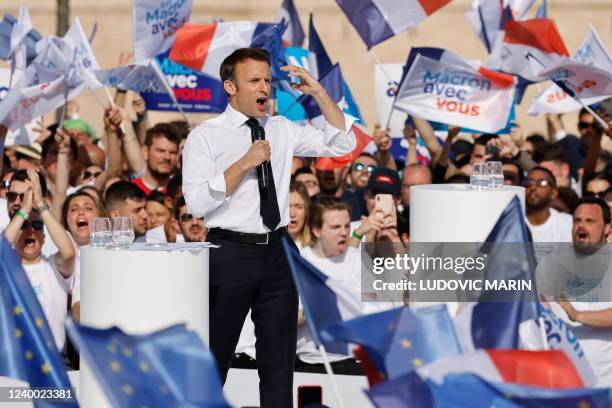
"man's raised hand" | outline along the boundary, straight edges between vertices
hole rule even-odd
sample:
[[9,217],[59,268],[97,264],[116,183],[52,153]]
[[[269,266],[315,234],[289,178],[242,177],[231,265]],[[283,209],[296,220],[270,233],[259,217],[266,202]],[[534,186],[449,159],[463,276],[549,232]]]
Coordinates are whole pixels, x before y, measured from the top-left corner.
[[324,90],[319,81],[314,78],[306,69],[302,68],[292,65],[287,65],[280,68],[287,73],[290,78],[299,78],[300,83],[291,83],[291,86],[301,92],[310,95],[314,95]]

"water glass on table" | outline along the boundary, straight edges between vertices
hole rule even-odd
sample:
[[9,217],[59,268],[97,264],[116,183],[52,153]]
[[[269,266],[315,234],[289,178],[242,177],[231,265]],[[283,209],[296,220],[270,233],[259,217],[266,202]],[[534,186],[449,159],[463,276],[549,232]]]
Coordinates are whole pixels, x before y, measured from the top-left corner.
[[488,170],[488,166],[484,163],[474,163],[472,166],[472,172],[470,178],[470,185],[472,189],[480,190],[489,188],[490,184],[490,180]]
[[131,217],[118,217],[113,219],[113,232],[112,237],[114,245],[115,245],[121,248],[128,248],[133,243],[135,236]]
[[490,184],[491,188],[499,188],[503,186],[504,179],[502,162],[498,161],[487,162],[488,168],[488,172],[490,180]]
[[112,243],[112,227],[110,218],[94,218],[92,228],[90,235],[90,240],[91,246],[96,247],[106,247]]

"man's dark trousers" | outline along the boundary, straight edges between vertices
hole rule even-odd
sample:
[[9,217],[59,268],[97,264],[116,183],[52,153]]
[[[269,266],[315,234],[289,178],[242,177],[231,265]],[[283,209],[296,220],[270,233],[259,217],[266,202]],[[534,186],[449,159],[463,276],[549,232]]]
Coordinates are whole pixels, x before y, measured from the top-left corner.
[[[220,239],[212,229],[206,239],[221,246],[210,251],[210,347],[215,357],[222,381],[225,382],[245,318],[250,308],[255,327],[256,343],[256,359],[260,381],[259,385],[261,406],[274,408],[291,407],[293,403],[293,374],[296,348],[298,297],[280,239],[264,245],[242,243]],[[284,233],[290,242],[294,242]]]

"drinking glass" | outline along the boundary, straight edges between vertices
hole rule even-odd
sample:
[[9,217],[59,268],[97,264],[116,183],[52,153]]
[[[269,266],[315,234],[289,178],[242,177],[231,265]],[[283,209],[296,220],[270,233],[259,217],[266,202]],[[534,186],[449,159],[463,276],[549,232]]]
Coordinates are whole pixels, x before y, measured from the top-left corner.
[[493,188],[499,188],[503,186],[504,179],[502,162],[498,161],[490,161],[492,162],[487,162],[488,166],[488,171],[490,179],[490,186]]
[[112,231],[111,222],[110,218],[94,218],[92,228],[90,235],[90,240],[91,246],[96,247],[106,247],[112,243]]
[[134,241],[135,235],[133,228],[132,219],[131,217],[118,217],[113,219],[113,231],[112,238],[115,245],[122,248],[129,248],[130,244]]
[[472,165],[472,172],[470,178],[470,185],[472,189],[483,190],[481,189],[486,189],[490,186],[490,181],[488,171],[488,166],[484,163],[476,163]]

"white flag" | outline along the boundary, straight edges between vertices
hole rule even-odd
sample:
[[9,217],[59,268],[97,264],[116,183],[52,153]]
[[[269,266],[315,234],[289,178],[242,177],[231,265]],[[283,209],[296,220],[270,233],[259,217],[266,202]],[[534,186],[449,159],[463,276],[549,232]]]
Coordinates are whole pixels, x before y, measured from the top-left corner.
[[492,72],[482,68],[477,70],[464,65],[458,65],[430,59],[419,54],[402,83],[395,102],[395,107],[409,114],[425,119],[472,129],[488,133],[494,133],[505,127],[511,110],[515,91],[515,79],[510,75]]
[[153,58],[162,53],[170,49],[175,38],[175,34],[177,30],[189,21],[192,8],[192,0],[133,0],[133,28],[134,58],[136,62],[142,61],[148,58]]
[[[565,113],[579,109],[583,106],[571,97],[555,84],[540,93],[533,101],[531,106],[528,111],[528,114],[535,115],[546,113]],[[588,65],[593,66],[612,72],[612,60],[609,55],[605,46],[598,36],[594,28],[591,27],[585,39],[574,55],[573,59]],[[606,95],[601,97],[587,98],[581,100],[586,105],[590,105],[606,99]]]
[[94,72],[100,69],[99,66],[88,39],[85,34],[78,18],[77,18],[71,27],[65,35],[63,39],[70,41],[76,52],[76,66],[82,72],[83,76],[88,83],[89,88],[94,89],[102,86],[96,78]]
[[33,28],[29,13],[23,2],[21,2],[20,6],[18,19],[16,23],[15,23],[11,32],[10,45],[11,69],[14,73],[15,69],[23,70],[26,66],[27,54],[26,44],[25,41],[28,33]]
[[159,93],[166,92],[167,88],[162,81],[163,76],[160,78],[153,65],[153,60],[148,59],[137,63],[106,70],[100,70],[96,72],[97,79],[105,85],[117,88],[133,90],[140,93],[147,92],[154,92]]

